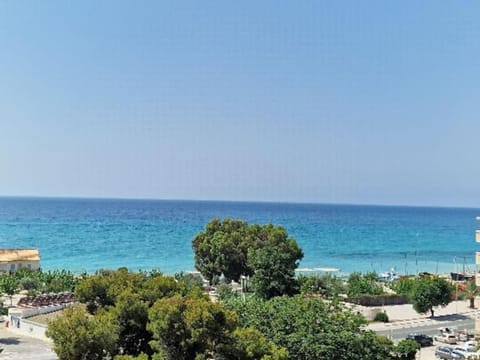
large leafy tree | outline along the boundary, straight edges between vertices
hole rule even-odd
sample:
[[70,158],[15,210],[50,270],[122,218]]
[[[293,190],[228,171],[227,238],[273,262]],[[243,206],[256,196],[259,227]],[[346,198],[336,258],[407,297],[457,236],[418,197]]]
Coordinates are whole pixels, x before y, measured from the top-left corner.
[[223,220],[215,219],[208,223],[205,230],[199,233],[192,241],[195,257],[195,266],[208,280],[212,281],[214,277],[224,275],[226,279],[238,281],[241,275],[253,276],[254,287],[258,290],[258,294],[264,297],[293,293],[296,288],[294,273],[299,261],[303,258],[303,252],[293,238],[289,237],[287,232],[283,227],[270,224],[261,226],[256,224],[250,225],[243,221],[228,218]]
[[285,348],[281,348],[277,346],[271,341],[267,339],[258,331],[252,328],[239,328],[234,331],[234,336],[233,345],[229,352],[228,349],[224,355],[224,359],[235,360],[284,360],[288,359],[288,354]]
[[125,268],[121,268],[116,271],[104,270],[99,271],[93,276],[88,276],[75,287],[75,296],[78,301],[87,304],[88,311],[93,314],[96,313],[97,309],[109,306],[114,306],[116,302],[117,297],[126,290],[131,289],[137,292],[142,290],[145,279],[145,274],[130,272]]
[[269,230],[273,235],[271,240],[267,246],[263,246],[257,249],[253,248],[249,253],[248,265],[254,270],[254,274],[252,278],[253,289],[258,296],[267,299],[277,296],[284,295],[292,295],[299,292],[298,282],[295,277],[295,270],[297,267],[297,261],[303,257],[302,251],[293,239],[286,240],[286,233],[283,228],[271,227]]
[[214,303],[207,299],[198,298],[194,299],[178,295],[158,300],[149,311],[149,323],[148,328],[152,333],[154,339],[151,344],[155,351],[153,359],[175,360],[206,359],[251,360],[287,360],[287,353],[285,349],[277,346],[271,341],[267,339],[259,332],[251,328],[238,328],[237,315],[233,312],[226,309],[222,304]]
[[54,350],[60,360],[101,360],[107,358],[112,358],[117,352],[118,330],[118,326],[112,317],[107,314],[98,315],[94,317],[89,315],[82,306],[65,308],[63,315],[56,318],[50,322],[46,334],[48,337],[52,338],[54,345]]
[[12,303],[12,299],[13,295],[17,293],[19,284],[18,280],[13,276],[8,274],[4,274],[0,276],[0,292],[9,296],[10,300],[11,305]]
[[223,220],[218,219],[214,219],[207,224],[205,230],[196,235],[192,242],[195,258],[195,266],[208,280],[212,281],[214,277],[219,276],[223,274],[227,279],[238,280],[241,275],[253,275],[252,271],[247,265],[247,254],[251,238],[249,235],[249,227],[246,222],[227,218]]
[[166,359],[177,360],[202,359],[215,358],[230,341],[230,335],[236,327],[236,317],[234,313],[224,310],[220,304],[203,299],[191,299],[179,296],[172,297],[158,300],[149,311],[149,320],[148,328],[152,333],[155,340],[151,342],[155,350],[164,355]]
[[438,277],[428,278],[423,278],[417,279],[410,295],[410,299],[415,310],[419,313],[425,313],[430,312],[432,318],[434,315],[434,307],[445,306],[451,302],[451,297],[452,287],[450,283],[444,279]]
[[307,360],[326,359],[351,360],[380,360],[389,359],[393,349],[392,343],[384,337],[379,336],[372,332],[361,330],[361,326],[365,323],[365,319],[360,315],[354,313],[334,301],[325,302],[318,299],[296,296],[294,297],[276,297],[266,301],[252,297],[248,297],[245,302],[238,297],[231,297],[225,300],[226,307],[235,311],[239,316],[240,325],[244,327],[252,327],[278,346],[285,348],[292,358]]
[[109,310],[118,325],[118,339],[117,343],[120,350],[129,354],[139,354],[143,352],[151,355],[151,349],[149,345],[151,338],[151,334],[147,329],[149,303],[141,298],[141,295],[134,293],[132,289],[128,289],[118,296],[115,306]]
[[395,354],[397,358],[407,360],[414,360],[416,357],[417,352],[420,347],[420,344],[419,344],[415,341],[411,339],[403,339],[395,346],[394,350],[394,354]]
[[[150,344],[153,335],[147,328],[148,320],[148,311],[157,300],[177,295],[179,296],[206,300],[206,296],[201,290],[199,285],[186,276],[180,276],[176,279],[170,276],[165,276],[157,272],[147,273],[138,273],[130,272],[124,268],[114,271],[102,270],[93,275],[84,277],[77,286],[75,294],[78,300],[84,304],[90,320],[100,319],[107,314],[115,326],[111,330],[116,337],[115,348],[118,354],[134,356],[146,355],[151,356],[154,352]],[[52,326],[49,331],[49,336],[53,339],[59,354],[64,352],[65,344],[69,343],[74,351],[82,351],[83,341],[75,342],[73,338],[68,338],[64,341],[63,328],[58,326]],[[77,321],[79,316],[76,312],[67,311],[63,316],[65,323]],[[100,326],[101,322],[88,322],[89,326],[93,327]]]

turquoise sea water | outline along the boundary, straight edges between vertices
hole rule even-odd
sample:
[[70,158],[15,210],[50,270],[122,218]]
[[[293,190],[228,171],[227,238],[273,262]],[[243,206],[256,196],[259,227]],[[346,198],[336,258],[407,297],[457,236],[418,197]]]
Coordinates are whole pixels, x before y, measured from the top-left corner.
[[475,230],[480,224],[475,218],[480,214],[480,209],[302,204],[189,201],[124,200],[18,198],[0,198],[0,247],[39,247],[42,256],[41,265],[44,269],[67,268],[76,272],[125,266],[133,270],[157,268],[167,273],[194,269],[191,240],[212,217],[232,217],[260,223],[270,222],[284,226],[303,248],[305,256],[299,267],[338,267],[343,272],[375,270],[380,273],[394,267],[401,273],[414,273],[418,271],[445,272],[462,269],[464,263],[474,264],[474,251],[480,250],[474,239]]

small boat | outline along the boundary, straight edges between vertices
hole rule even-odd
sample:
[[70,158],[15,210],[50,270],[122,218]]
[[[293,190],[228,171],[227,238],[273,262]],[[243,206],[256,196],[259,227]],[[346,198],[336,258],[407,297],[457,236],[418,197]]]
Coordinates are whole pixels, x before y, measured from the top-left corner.
[[453,281],[471,281],[475,279],[475,275],[474,274],[462,273],[451,272],[450,274]]
[[383,281],[390,282],[401,279],[399,278],[401,277],[397,275],[394,268],[393,268],[389,271],[378,274],[378,280]]
[[[457,270],[456,272],[452,272],[450,273],[452,281],[470,281],[475,279],[475,274],[466,270],[467,265],[466,264],[466,257],[464,257],[463,270],[461,273]],[[454,257],[454,262],[456,268],[457,266],[456,257]]]

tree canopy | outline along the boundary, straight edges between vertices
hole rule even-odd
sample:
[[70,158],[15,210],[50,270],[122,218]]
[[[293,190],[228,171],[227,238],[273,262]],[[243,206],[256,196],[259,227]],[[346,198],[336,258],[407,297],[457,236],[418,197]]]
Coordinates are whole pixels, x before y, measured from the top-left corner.
[[227,219],[214,219],[207,224],[205,230],[196,235],[192,242],[195,258],[195,267],[211,282],[222,275],[228,280],[238,281],[242,275],[251,276],[254,289],[259,296],[267,298],[278,295],[291,294],[297,292],[297,286],[294,272],[303,256],[303,252],[293,238],[289,237],[287,232],[283,227],[270,224],[261,226],[257,224],[249,225],[246,221]]
[[91,276],[85,276],[80,281],[75,292],[77,298],[83,305],[67,308],[63,314],[50,322],[47,334],[53,341],[55,350],[60,360],[105,359],[109,358],[146,360],[150,359],[159,360],[205,359],[218,358],[237,360],[285,360],[286,351],[268,340],[259,333],[252,333],[238,327],[237,315],[220,304],[211,302],[193,277],[181,273],[174,277],[162,275],[158,272],[146,273],[133,273],[124,268],[116,271],[100,271]]
[[295,358],[305,360],[328,359],[348,360],[359,359],[369,360],[392,359],[393,344],[386,338],[369,331],[361,331],[361,325],[365,324],[365,319],[360,315],[354,313],[335,301],[325,301],[318,299],[295,296],[293,297],[276,297],[266,301],[253,297],[247,297],[245,302],[239,297],[230,297],[225,300],[227,308],[234,310],[239,315],[239,322],[242,327],[250,327],[256,330],[278,346],[283,347]]
[[114,319],[106,314],[99,315],[94,317],[88,315],[85,311],[83,307],[69,307],[64,310],[64,314],[51,321],[45,334],[53,340],[53,348],[60,360],[80,360],[84,359],[101,360],[112,356],[117,353],[118,327]]
[[452,301],[451,297],[452,287],[450,283],[444,279],[437,277],[432,278],[421,278],[417,280],[410,295],[410,299],[415,310],[419,313],[425,313],[430,312],[432,318],[434,315],[434,307],[447,305]]

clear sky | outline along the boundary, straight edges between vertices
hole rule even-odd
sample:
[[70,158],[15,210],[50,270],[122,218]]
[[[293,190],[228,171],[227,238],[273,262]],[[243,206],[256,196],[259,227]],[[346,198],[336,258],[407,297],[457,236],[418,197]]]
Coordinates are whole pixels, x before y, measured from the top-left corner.
[[38,1],[4,0],[0,2],[0,195],[11,195],[249,200],[340,203],[480,206],[480,2],[476,1],[203,1]]

